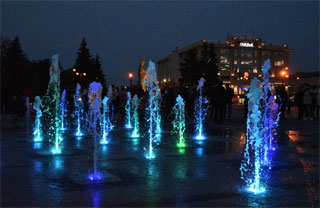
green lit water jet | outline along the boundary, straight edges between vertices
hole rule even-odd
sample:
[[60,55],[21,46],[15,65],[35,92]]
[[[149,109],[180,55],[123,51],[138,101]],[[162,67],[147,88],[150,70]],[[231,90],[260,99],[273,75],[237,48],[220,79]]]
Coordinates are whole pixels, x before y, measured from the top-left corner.
[[177,146],[180,147],[184,147],[186,146],[185,141],[185,104],[183,99],[179,94],[178,97],[176,99],[176,103],[173,108],[172,111],[174,115],[174,119],[172,123],[173,127],[173,134],[177,135],[178,137],[178,141]]
[[60,131],[61,124],[60,109],[60,76],[59,59],[59,55],[54,55],[51,60],[50,73],[50,79],[46,93],[42,98],[41,102],[42,112],[42,124],[43,134],[44,138],[48,139],[48,141],[51,147],[50,151],[54,154],[60,154],[62,150],[62,142],[63,140]]
[[136,93],[133,97],[131,103],[132,101],[133,121],[133,130],[131,136],[131,137],[136,138],[136,137],[140,137],[139,130],[139,112],[138,114],[139,105],[140,101]]

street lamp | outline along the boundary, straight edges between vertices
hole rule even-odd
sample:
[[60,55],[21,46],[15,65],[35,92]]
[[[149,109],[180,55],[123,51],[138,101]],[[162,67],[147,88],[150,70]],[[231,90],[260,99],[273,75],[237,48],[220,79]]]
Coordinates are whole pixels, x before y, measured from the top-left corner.
[[130,87],[132,87],[133,75],[134,74],[130,72],[128,75],[129,77],[130,83]]

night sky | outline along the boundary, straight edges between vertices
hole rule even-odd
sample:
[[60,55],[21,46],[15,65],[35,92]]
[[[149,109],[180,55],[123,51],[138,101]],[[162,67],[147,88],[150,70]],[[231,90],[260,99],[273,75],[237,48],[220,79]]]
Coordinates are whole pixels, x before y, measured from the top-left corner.
[[1,37],[7,37],[12,39],[16,36],[20,37],[23,49],[29,59],[37,60],[51,57],[54,53],[59,53],[61,63],[64,68],[71,68],[75,61],[82,37],[86,38],[91,55],[99,54],[106,77],[108,83],[119,85],[128,83],[128,72],[133,71],[136,77],[140,59],[151,59],[155,61],[170,54],[175,47],[183,47],[199,40],[225,40],[228,34],[250,34],[260,37],[268,43],[277,44],[288,44],[290,48],[296,50],[290,54],[290,73],[301,71],[309,72],[319,70],[319,5],[318,1],[308,2],[253,2],[249,1],[237,2],[109,2],[102,1],[98,2],[76,2],[72,1],[58,2],[1,2]]

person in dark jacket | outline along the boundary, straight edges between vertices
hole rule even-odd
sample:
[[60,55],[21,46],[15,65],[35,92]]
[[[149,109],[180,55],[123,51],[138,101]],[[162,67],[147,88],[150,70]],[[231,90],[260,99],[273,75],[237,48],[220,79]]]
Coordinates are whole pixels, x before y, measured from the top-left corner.
[[215,123],[217,123],[222,124],[224,115],[226,100],[226,92],[225,88],[222,85],[222,81],[219,80],[217,86],[213,89],[212,98],[214,110],[214,119]]

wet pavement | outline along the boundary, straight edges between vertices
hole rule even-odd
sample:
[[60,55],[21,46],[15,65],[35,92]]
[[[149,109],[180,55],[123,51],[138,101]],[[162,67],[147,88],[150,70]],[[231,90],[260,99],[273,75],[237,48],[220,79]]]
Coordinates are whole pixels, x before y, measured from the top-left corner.
[[236,118],[221,125],[215,125],[209,120],[206,125],[206,133],[207,139],[202,141],[193,140],[191,122],[187,126],[187,147],[177,149],[175,137],[171,136],[169,123],[164,123],[164,128],[159,144],[155,148],[156,159],[146,160],[144,147],[148,144],[147,136],[135,139],[129,137],[129,130],[122,128],[123,124],[119,123],[110,136],[110,143],[106,145],[99,145],[98,162],[99,171],[115,176],[121,180],[112,180],[99,184],[85,184],[77,183],[74,179],[80,175],[86,175],[93,167],[92,150],[93,152],[92,137],[73,137],[74,130],[69,130],[64,133],[64,155],[50,155],[36,154],[44,147],[45,143],[33,143],[31,135],[27,135],[22,129],[12,127],[8,128],[2,128],[1,139],[1,207],[31,206],[74,207],[93,207],[106,206],[110,207],[177,206],[244,207],[319,207],[319,121],[297,121],[292,118],[280,122],[276,150],[273,155],[271,169],[267,171],[264,177],[267,191],[261,194],[248,193],[241,178],[239,169],[242,155],[242,149],[245,144],[245,120],[235,115]]

